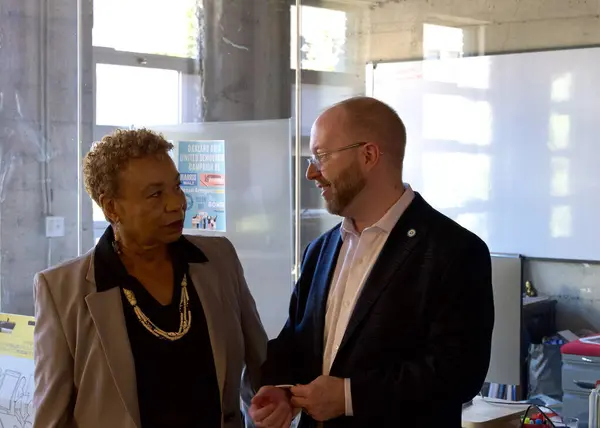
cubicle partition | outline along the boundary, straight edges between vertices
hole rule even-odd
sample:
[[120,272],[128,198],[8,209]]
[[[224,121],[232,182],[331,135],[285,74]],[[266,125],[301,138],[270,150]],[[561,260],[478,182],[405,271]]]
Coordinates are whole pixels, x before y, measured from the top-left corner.
[[[188,208],[184,233],[225,236],[232,241],[240,257],[247,282],[256,301],[261,318],[269,336],[275,337],[286,322],[293,281],[292,269],[293,261],[291,162],[291,120],[281,120],[204,123],[191,123],[155,128],[174,144],[173,157],[182,175],[183,189],[188,200]],[[207,175],[218,176],[218,186],[212,186],[204,180]],[[216,217],[214,226],[209,220]],[[213,149],[215,141],[217,150]]]
[[[489,394],[494,397],[499,395],[503,398],[514,399],[520,398],[521,387],[524,383],[523,372],[522,306],[522,256],[509,254],[492,254],[492,278],[495,312],[495,320],[493,333],[490,365],[485,382],[491,384]],[[505,391],[499,391],[502,387]]]

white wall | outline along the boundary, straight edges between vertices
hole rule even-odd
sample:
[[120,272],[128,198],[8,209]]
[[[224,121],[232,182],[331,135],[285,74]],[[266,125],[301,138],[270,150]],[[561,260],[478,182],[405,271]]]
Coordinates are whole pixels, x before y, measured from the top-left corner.
[[373,60],[416,58],[422,56],[423,38],[422,23],[428,23],[460,27],[464,29],[468,51],[477,52],[482,48],[487,53],[594,44],[600,42],[600,2],[595,0],[455,0],[406,0],[401,2],[389,1],[380,1],[379,5],[368,11],[369,18],[365,28],[368,49],[367,56]]

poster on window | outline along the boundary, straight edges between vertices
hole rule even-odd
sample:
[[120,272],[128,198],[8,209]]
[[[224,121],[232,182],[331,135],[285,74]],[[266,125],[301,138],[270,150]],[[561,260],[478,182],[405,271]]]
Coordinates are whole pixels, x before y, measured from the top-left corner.
[[34,412],[33,402],[34,380],[33,333],[35,322],[34,317],[12,314],[0,313],[0,427],[23,428],[30,428],[33,422]]
[[181,185],[187,199],[187,209],[184,227],[187,231],[209,231],[226,232],[226,208],[225,203],[226,199],[225,170],[225,140],[197,140],[195,141],[176,141],[176,162],[181,178]]

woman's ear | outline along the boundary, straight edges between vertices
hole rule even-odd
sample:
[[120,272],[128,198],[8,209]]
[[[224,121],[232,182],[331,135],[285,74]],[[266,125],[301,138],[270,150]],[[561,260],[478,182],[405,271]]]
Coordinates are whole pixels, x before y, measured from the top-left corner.
[[106,197],[103,193],[99,197],[99,205],[108,221],[113,224],[115,224],[119,222],[118,214],[116,213],[114,200]]

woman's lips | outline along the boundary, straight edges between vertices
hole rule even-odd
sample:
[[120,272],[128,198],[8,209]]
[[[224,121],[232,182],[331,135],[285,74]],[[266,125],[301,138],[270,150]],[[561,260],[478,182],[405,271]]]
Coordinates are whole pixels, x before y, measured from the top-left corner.
[[183,220],[179,220],[174,222],[173,222],[167,225],[167,227],[172,228],[179,228],[179,229],[183,228],[183,224],[184,224]]

